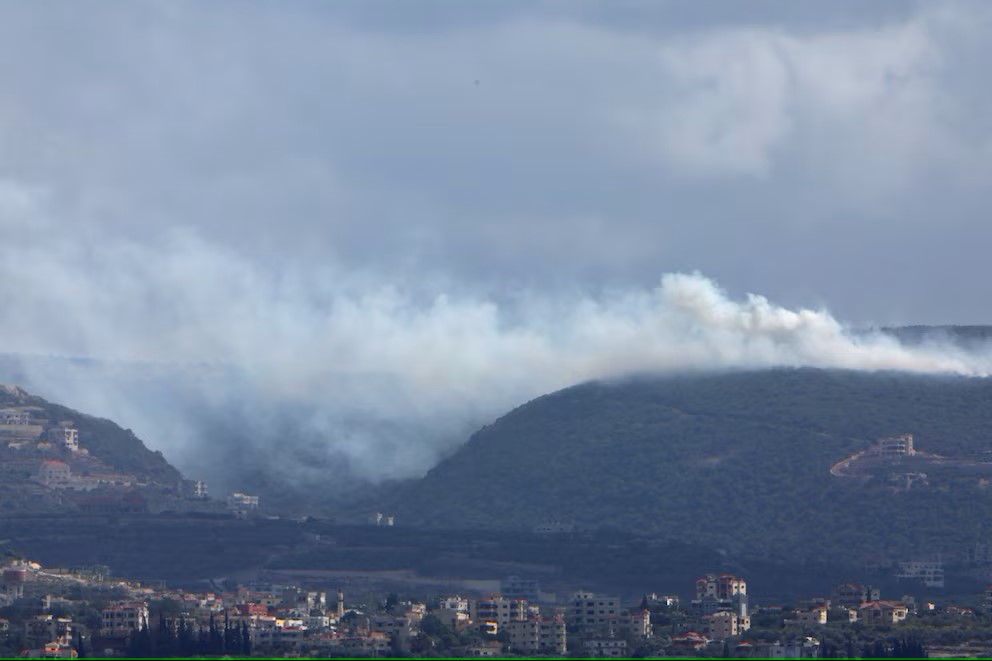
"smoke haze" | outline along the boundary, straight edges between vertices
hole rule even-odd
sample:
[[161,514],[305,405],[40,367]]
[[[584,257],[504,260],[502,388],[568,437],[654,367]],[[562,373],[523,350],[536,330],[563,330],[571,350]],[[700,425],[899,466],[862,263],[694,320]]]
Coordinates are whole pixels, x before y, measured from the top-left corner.
[[[736,301],[703,274],[666,273],[655,288],[630,288],[591,295],[523,291],[482,299],[434,277],[420,284],[395,282],[369,273],[349,273],[328,264],[285,263],[281,269],[265,268],[187,231],[170,233],[156,247],[77,232],[50,235],[42,204],[29,195],[11,200],[8,193],[6,219],[33,218],[17,228],[26,244],[0,247],[0,290],[8,312],[0,336],[7,353],[33,358],[7,361],[6,374],[46,397],[126,425],[191,476],[205,475],[217,484],[235,484],[237,473],[266,472],[275,481],[291,478],[298,485],[357,479],[369,481],[420,476],[478,426],[530,398],[582,381],[673,370],[806,366],[984,375],[992,366],[992,357],[943,344],[905,346],[888,334],[850,331],[823,309],[787,309],[755,294]],[[73,357],[77,360],[41,359],[44,355]]]

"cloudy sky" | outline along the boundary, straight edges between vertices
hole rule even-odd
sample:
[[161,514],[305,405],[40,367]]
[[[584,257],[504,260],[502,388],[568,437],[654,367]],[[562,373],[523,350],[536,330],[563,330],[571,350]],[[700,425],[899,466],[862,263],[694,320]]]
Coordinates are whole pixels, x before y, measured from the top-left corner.
[[[987,203],[992,192],[992,92],[984,69],[992,59],[992,6],[982,2],[513,2],[252,2],[98,2],[3,3],[0,7],[0,288],[6,303],[0,337],[5,351],[135,361],[213,361],[238,367],[252,394],[216,395],[224,411],[232,399],[309,401],[312,435],[361,464],[367,448],[406,448],[402,433],[353,432],[352,422],[364,416],[402,427],[412,418],[423,421],[418,435],[463,439],[464,426],[550,389],[623,370],[711,361],[722,365],[813,364],[969,371],[958,356],[907,356],[889,345],[855,346],[842,324],[992,323]],[[195,445],[202,433],[185,425],[170,434],[140,420],[145,405],[109,385],[70,392],[48,383],[42,392],[129,422],[155,446]],[[429,466],[438,453],[414,462],[399,452],[400,473]],[[316,382],[336,393],[337,410],[311,395]],[[390,409],[368,378],[391,380]],[[341,372],[362,377],[341,386]]]
[[[654,285],[663,272],[700,270],[736,295],[755,291],[787,305],[824,306],[851,323],[988,323],[992,299],[986,255],[992,234],[985,207],[992,185],[992,115],[986,75],[992,12],[984,3],[842,2],[366,2],[6,3],[0,9],[0,205],[42,204],[54,230],[94,245],[109,236],[158,247],[184,231],[274,271],[305,261],[367,271],[408,283],[436,278],[478,291]],[[18,244],[17,230],[8,227],[4,243]]]

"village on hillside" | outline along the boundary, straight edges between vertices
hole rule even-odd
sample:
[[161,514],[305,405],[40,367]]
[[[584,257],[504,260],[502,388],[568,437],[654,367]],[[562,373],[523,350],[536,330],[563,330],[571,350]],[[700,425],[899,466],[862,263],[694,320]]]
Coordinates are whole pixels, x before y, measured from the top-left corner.
[[[939,594],[922,601],[908,595],[881,595],[879,588],[853,583],[838,584],[831,592],[787,604],[754,602],[745,578],[727,573],[685,578],[685,594],[661,594],[646,584],[638,600],[577,589],[566,596],[543,591],[536,577],[506,576],[497,590],[466,590],[456,593],[423,592],[346,594],[327,580],[297,584],[287,581],[217,579],[209,589],[171,588],[161,581],[143,582],[117,577],[108,565],[48,568],[17,553],[14,540],[0,540],[4,553],[0,586],[0,654],[34,658],[81,658],[89,656],[479,656],[536,655],[594,657],[691,656],[783,658],[950,655],[969,650],[992,651],[985,631],[992,633],[992,587],[965,604],[942,603]],[[262,517],[257,496],[236,492],[219,501],[209,497],[206,482],[186,479],[170,485],[110,466],[90,452],[76,419],[48,417],[43,407],[25,405],[0,408],[0,469],[5,507],[72,512],[98,516],[137,515],[175,508],[255,521]],[[912,435],[889,439],[836,464],[832,472],[839,477],[861,477],[865,465],[890,467],[909,457],[931,457],[914,449]],[[945,586],[941,558],[903,560],[891,568],[898,578],[934,590]],[[565,537],[575,533],[571,525],[555,523],[535,527],[534,535]],[[389,530],[396,524],[392,514],[377,512],[368,519],[368,525]],[[318,551],[325,540],[308,533],[309,547]]]
[[183,480],[164,482],[110,466],[87,448],[74,419],[50,419],[44,407],[33,405],[0,407],[0,502],[24,512],[52,511],[94,514],[137,513],[170,509],[210,512],[228,511],[243,516],[258,509],[259,497],[234,491],[222,501],[208,499],[208,486],[204,480]]

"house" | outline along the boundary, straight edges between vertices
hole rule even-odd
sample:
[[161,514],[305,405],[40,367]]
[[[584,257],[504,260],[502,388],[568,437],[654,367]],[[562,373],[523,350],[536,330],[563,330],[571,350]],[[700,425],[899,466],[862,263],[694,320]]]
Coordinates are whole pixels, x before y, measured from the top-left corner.
[[690,649],[697,650],[706,646],[710,641],[707,637],[695,631],[691,630],[681,634],[672,636],[671,640],[673,646],[677,649]]
[[62,461],[56,460],[44,460],[39,467],[37,477],[38,481],[50,488],[65,488],[69,486],[72,479],[70,468],[68,464]]
[[67,643],[61,643],[53,641],[37,648],[30,648],[22,650],[19,658],[56,659],[74,659],[78,658],[78,654],[77,650]]
[[630,636],[636,638],[650,638],[653,634],[650,615],[650,611],[646,610],[638,610],[630,612],[624,612],[618,615],[609,618],[608,623],[609,628],[616,636]]
[[722,640],[739,635],[738,617],[735,613],[728,611],[717,611],[719,612],[708,614],[703,617],[703,625],[706,636],[711,640]]
[[802,626],[819,625],[825,625],[828,620],[828,607],[824,604],[811,606],[809,609],[802,609],[793,611],[793,617],[791,621]]
[[861,604],[858,608],[859,619],[869,624],[893,624],[905,621],[908,614],[908,608],[904,604],[886,601],[872,601]]

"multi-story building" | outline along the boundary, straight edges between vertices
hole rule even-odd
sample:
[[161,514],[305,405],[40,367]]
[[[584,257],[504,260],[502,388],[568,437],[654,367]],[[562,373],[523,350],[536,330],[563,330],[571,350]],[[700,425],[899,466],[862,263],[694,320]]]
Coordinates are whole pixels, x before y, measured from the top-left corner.
[[624,612],[611,618],[608,624],[614,635],[621,636],[628,636],[636,638],[650,638],[653,634],[649,610],[636,610],[631,612]]
[[563,617],[557,616],[550,619],[533,618],[521,621],[511,621],[504,626],[509,635],[510,650],[520,653],[529,654],[545,652],[563,656],[567,650],[567,642],[566,625]]
[[25,636],[34,646],[41,646],[48,642],[67,643],[71,640],[74,629],[74,623],[70,618],[56,617],[51,614],[39,614],[25,622]]
[[63,461],[55,460],[43,460],[38,471],[38,480],[47,487],[54,488],[63,488],[69,486],[71,479],[71,473],[69,465]]
[[469,611],[472,621],[477,623],[496,622],[500,628],[513,621],[522,621],[527,619],[527,604],[526,600],[510,599],[500,596],[494,596],[486,599],[470,600],[469,605]]
[[65,449],[71,452],[78,452],[80,448],[79,443],[78,430],[71,427],[65,427],[63,430],[62,440],[61,438],[62,445]]
[[105,637],[125,637],[131,633],[148,626],[149,616],[148,604],[144,602],[118,602],[106,606],[102,611],[102,618],[101,635]]
[[696,580],[696,600],[714,599],[721,601],[731,600],[737,597],[746,595],[746,579],[736,577],[730,574],[721,574],[717,576],[711,574]]
[[739,634],[738,616],[734,613],[729,611],[717,611],[703,616],[704,632],[707,637],[711,640],[722,640]]
[[677,649],[692,649],[697,650],[706,646],[710,641],[707,637],[693,630],[680,634],[671,636],[672,645]]
[[728,574],[722,574],[718,576],[711,574],[696,580],[696,597],[691,603],[691,610],[699,615],[703,615],[723,611],[732,611],[744,618],[748,615],[748,599],[745,579]]
[[605,627],[609,625],[611,619],[615,619],[621,612],[621,599],[617,596],[603,596],[588,592],[576,592],[572,598],[567,613],[568,623],[578,628]]
[[918,561],[900,561],[898,564],[899,570],[895,577],[898,579],[904,579],[919,580],[927,587],[934,587],[943,588],[945,584],[945,574],[942,560],[938,558],[934,560]]
[[914,440],[912,434],[905,434],[897,437],[885,438],[881,439],[870,449],[869,454],[879,455],[885,457],[908,456],[912,456],[916,454],[914,447]]
[[696,597],[691,603],[691,609],[696,615],[706,617],[713,615],[721,615],[715,620],[706,620],[707,628],[712,627],[722,632],[730,625],[726,624],[727,618],[724,613],[730,614],[734,619],[733,629],[735,633],[727,635],[736,635],[750,628],[746,580],[729,574],[709,575],[696,580]]

